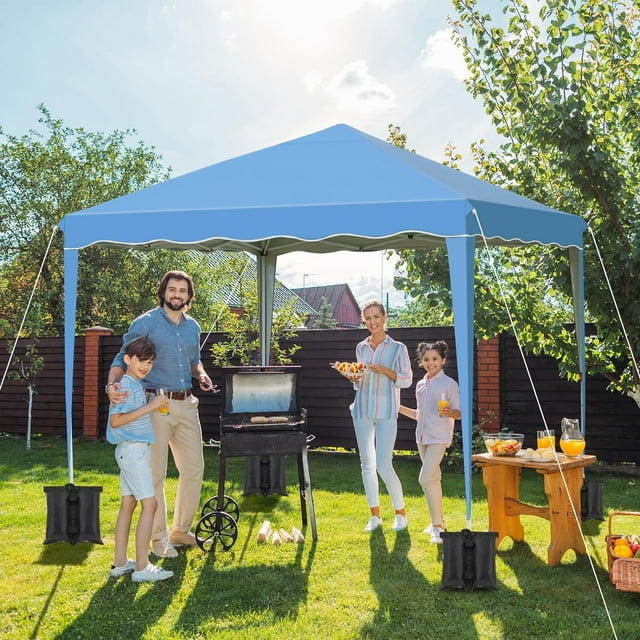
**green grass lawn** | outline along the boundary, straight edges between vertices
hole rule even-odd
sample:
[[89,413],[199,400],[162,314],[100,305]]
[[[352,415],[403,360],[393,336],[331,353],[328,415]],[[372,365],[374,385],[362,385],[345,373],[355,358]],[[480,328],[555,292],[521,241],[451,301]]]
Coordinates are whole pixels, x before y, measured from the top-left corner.
[[[416,455],[397,456],[396,467],[405,487],[409,531],[397,534],[389,530],[393,513],[387,494],[380,499],[386,527],[372,535],[362,532],[368,516],[356,454],[312,451],[309,460],[319,541],[313,543],[309,527],[303,544],[257,544],[257,532],[265,519],[275,527],[302,528],[295,458],[287,459],[288,496],[242,496],[245,463],[239,458],[228,458],[225,492],[239,502],[238,539],[230,551],[207,555],[198,549],[181,550],[178,558],[160,561],[177,575],[164,583],[135,585],[128,577],[116,580],[108,576],[113,554],[113,532],[119,501],[118,475],[112,445],[101,442],[74,442],[74,483],[79,486],[101,486],[100,519],[103,544],[57,542],[43,546],[47,519],[45,486],[63,486],[67,481],[67,453],[64,439],[37,436],[27,452],[24,438],[0,437],[0,590],[0,637],[4,639],[230,639],[450,639],[638,639],[640,594],[619,592],[609,583],[605,544],[608,522],[588,521],[584,526],[588,557],[566,552],[560,567],[547,567],[548,521],[531,516],[522,516],[527,542],[502,541],[496,555],[497,589],[468,591],[442,590],[442,546],[432,545],[422,531],[428,522],[427,510],[417,482],[419,463]],[[639,509],[637,478],[597,475],[604,483],[604,511]],[[443,481],[448,530],[457,532],[466,526],[463,473],[446,470]],[[486,496],[480,472],[473,475],[473,531],[488,530]],[[218,493],[218,449],[206,447],[203,502]],[[532,504],[545,504],[541,476],[524,469],[520,498]],[[170,506],[173,502],[176,473],[172,467],[167,485]],[[630,518],[627,529],[616,533],[640,533],[640,518]]]

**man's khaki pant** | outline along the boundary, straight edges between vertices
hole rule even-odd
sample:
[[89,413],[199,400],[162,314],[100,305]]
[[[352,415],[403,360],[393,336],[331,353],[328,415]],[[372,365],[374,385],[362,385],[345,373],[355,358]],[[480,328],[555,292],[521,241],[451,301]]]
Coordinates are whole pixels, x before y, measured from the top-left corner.
[[181,532],[189,531],[199,507],[204,468],[202,436],[198,410],[199,400],[195,395],[181,400],[170,400],[170,415],[164,417],[157,412],[151,412],[155,441],[150,447],[151,454],[150,458],[155,492],[158,505],[153,524],[152,540],[160,539],[169,535],[165,489],[168,460],[168,451],[170,447],[178,474],[178,481],[173,518],[173,530]]

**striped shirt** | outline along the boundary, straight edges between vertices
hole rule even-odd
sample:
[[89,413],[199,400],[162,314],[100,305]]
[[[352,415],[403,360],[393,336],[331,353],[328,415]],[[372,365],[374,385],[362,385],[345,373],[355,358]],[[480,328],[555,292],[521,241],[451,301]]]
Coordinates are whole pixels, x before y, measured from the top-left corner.
[[121,390],[127,390],[129,394],[122,403],[109,408],[109,421],[107,427],[107,441],[113,444],[124,442],[139,442],[154,443],[154,434],[149,414],[146,414],[131,422],[118,428],[112,428],[111,423],[111,416],[120,413],[128,413],[147,404],[146,394],[140,382],[126,374],[120,380]]
[[374,350],[366,339],[359,343],[356,348],[356,360],[367,365],[379,364],[389,368],[396,372],[397,378],[395,382],[383,374],[377,374],[369,370],[356,386],[356,393],[355,400],[351,408],[352,418],[391,419],[396,419],[400,402],[400,389],[411,386],[413,376],[410,359],[405,345],[386,335],[384,341]]

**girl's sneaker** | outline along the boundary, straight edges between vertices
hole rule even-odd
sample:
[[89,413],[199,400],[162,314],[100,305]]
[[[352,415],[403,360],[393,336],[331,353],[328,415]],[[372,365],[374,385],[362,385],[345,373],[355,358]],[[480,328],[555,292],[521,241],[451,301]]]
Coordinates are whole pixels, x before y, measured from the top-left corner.
[[439,526],[433,526],[431,530],[431,543],[436,544],[442,544],[441,534],[445,529]]
[[173,576],[173,572],[164,569],[158,566],[149,563],[145,568],[139,571],[133,571],[132,576],[132,582],[153,582],[165,580]]

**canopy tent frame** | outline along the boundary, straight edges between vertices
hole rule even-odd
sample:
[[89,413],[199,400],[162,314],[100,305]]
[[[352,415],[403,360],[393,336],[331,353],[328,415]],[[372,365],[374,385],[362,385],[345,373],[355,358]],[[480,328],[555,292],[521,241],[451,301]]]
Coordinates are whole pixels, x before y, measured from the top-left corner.
[[261,364],[268,365],[277,256],[294,251],[321,253],[446,247],[449,263],[461,404],[467,528],[471,528],[471,454],[474,365],[474,250],[479,245],[516,246],[527,244],[554,245],[568,249],[581,380],[581,416],[584,429],[586,387],[584,341],[583,235],[587,225],[581,217],[561,212],[389,144],[346,125],[336,125],[325,130],[228,160],[66,216],[58,223],[64,234],[65,342],[65,388],[69,483],[73,482],[72,417],[73,359],[75,335],[79,250],[89,246],[149,249],[155,248],[248,251],[257,257]]

